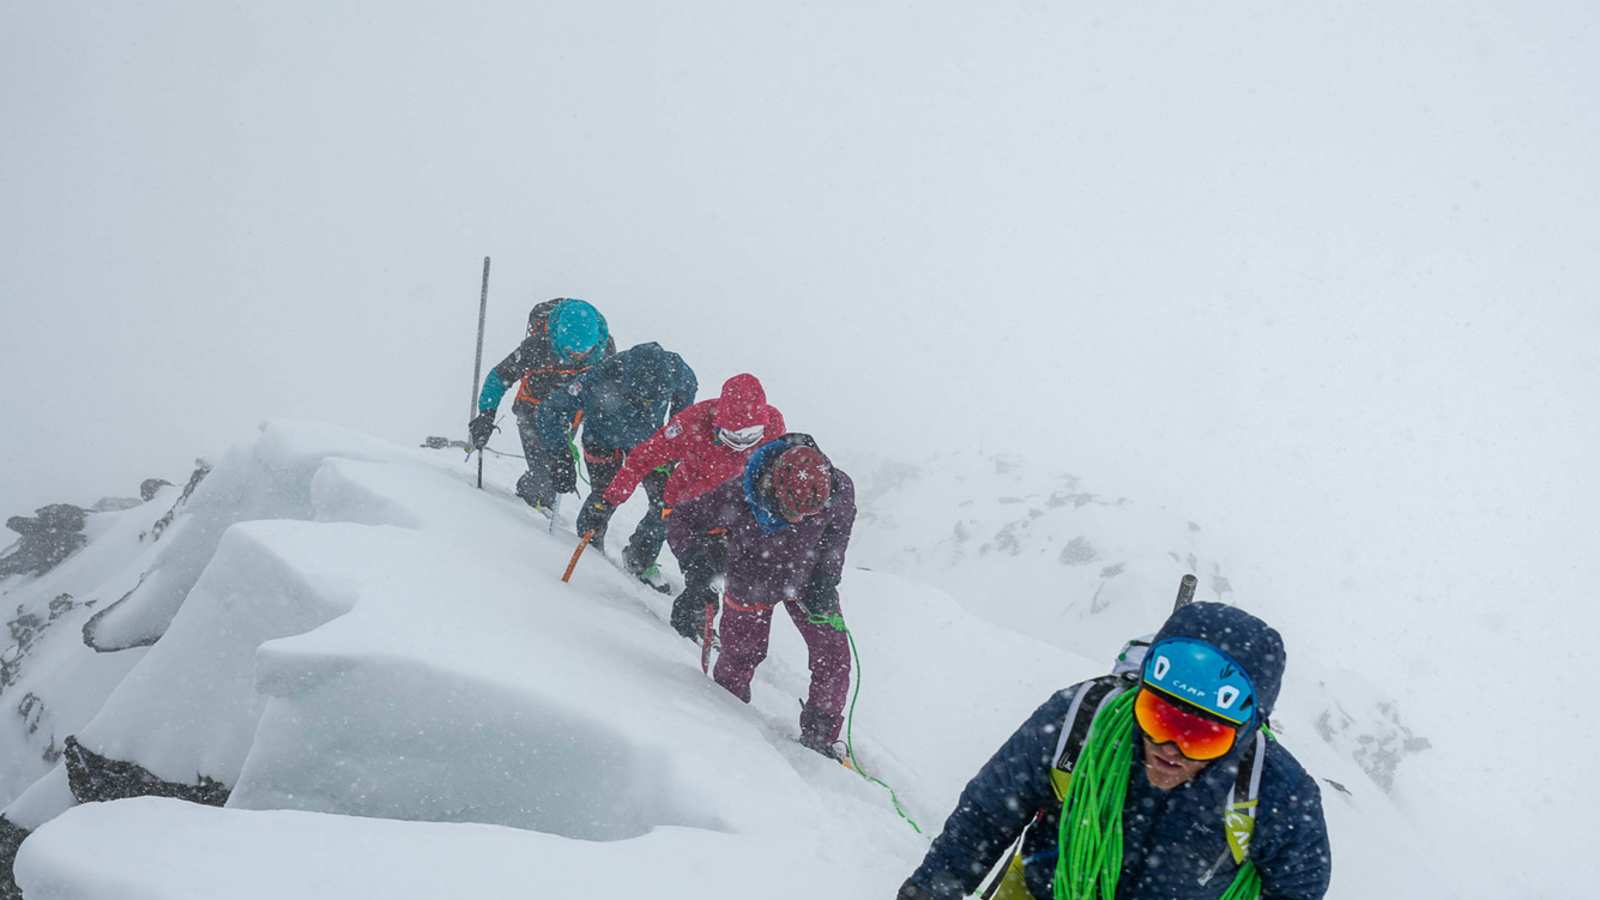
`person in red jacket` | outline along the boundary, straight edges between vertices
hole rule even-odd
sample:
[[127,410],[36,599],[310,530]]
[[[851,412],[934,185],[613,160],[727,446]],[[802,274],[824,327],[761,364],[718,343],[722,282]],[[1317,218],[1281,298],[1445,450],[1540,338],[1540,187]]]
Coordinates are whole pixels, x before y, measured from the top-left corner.
[[670,419],[663,428],[628,452],[625,461],[598,503],[587,504],[579,516],[578,529],[581,534],[588,519],[602,520],[629,497],[647,475],[661,466],[673,466],[662,494],[668,524],[668,544],[685,574],[685,588],[674,601],[671,620],[674,629],[691,640],[699,641],[707,609],[718,601],[710,583],[725,567],[725,541],[719,536],[674,527],[670,515],[673,505],[687,502],[742,474],[747,460],[755,449],[787,432],[782,414],[768,403],[758,378],[746,373],[728,378],[717,398],[697,402]]

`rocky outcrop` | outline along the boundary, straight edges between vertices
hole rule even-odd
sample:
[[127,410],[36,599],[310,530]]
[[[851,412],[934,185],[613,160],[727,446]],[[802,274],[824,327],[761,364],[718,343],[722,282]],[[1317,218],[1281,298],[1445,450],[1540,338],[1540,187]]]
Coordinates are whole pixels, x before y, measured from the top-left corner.
[[30,832],[12,823],[3,816],[0,816],[0,900],[22,900],[23,896],[14,879],[13,866],[20,845]]
[[[168,512],[155,522],[150,531],[140,534],[141,541],[148,537],[152,542],[159,541],[166,529],[170,527],[179,510],[186,504],[196,489],[211,472],[211,465],[202,459],[196,459],[196,466],[179,497]],[[145,487],[151,485],[148,479],[141,488],[142,494]],[[155,496],[153,488],[150,496]],[[156,490],[161,485],[156,485]]]
[[74,736],[67,736],[63,756],[72,794],[79,803],[108,801],[146,796],[168,797],[218,807],[226,803],[229,793],[227,786],[207,776],[197,775],[195,783],[189,784],[163,781],[138,764],[109,759],[83,747]]
[[1396,784],[1396,773],[1402,761],[1432,748],[1430,740],[1416,733],[1402,720],[1396,703],[1353,679],[1347,679],[1336,696],[1324,682],[1325,704],[1314,723],[1320,737],[1356,762],[1384,792],[1392,793]]
[[88,540],[82,533],[88,514],[86,510],[70,504],[51,504],[37,509],[34,516],[13,516],[7,520],[6,527],[22,536],[10,553],[0,558],[0,578],[16,575],[42,575],[49,571],[83,546]]
[[[0,651],[0,696],[18,680],[22,663],[42,634],[62,616],[78,605],[70,593],[62,593],[49,601],[48,608],[44,615],[34,612],[27,612],[19,605],[15,617],[6,622],[6,635],[10,640]],[[21,712],[27,717],[26,703]]]

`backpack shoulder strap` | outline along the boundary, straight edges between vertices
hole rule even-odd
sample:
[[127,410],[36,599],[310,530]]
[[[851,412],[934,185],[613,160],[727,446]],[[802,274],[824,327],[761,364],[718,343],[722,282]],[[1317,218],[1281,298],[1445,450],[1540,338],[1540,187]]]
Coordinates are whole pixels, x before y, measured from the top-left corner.
[[1199,884],[1204,885],[1211,880],[1231,856],[1237,866],[1243,866],[1248,860],[1256,815],[1259,808],[1259,795],[1268,740],[1265,729],[1257,728],[1240,759],[1237,773],[1223,809],[1223,825],[1227,847],[1201,879]]
[[1050,775],[1058,801],[1065,798],[1071,776],[1088,736],[1094,718],[1105,705],[1128,689],[1131,683],[1121,675],[1107,675],[1086,682],[1077,692],[1059,729],[1059,735]]
[[1258,728],[1253,735],[1253,739],[1241,759],[1237,775],[1224,810],[1224,825],[1228,844],[1236,864],[1243,864],[1249,853],[1254,824],[1259,805],[1259,796],[1268,739],[1264,730]]

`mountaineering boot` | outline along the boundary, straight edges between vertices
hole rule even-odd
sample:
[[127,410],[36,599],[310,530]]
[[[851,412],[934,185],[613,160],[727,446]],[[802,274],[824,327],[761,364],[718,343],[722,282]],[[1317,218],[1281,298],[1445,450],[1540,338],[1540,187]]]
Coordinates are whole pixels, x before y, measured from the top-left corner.
[[557,495],[551,490],[547,479],[528,471],[518,478],[515,491],[516,495],[521,498],[531,507],[537,509],[550,507],[554,505]]
[[826,742],[820,739],[809,737],[803,734],[798,741],[801,745],[829,759],[849,767],[846,745],[843,741]]
[[841,716],[814,709],[801,700],[800,724],[801,728],[800,743],[809,749],[840,762],[844,761],[843,743],[837,740],[843,724]]
[[[714,619],[716,612],[712,604],[684,604],[682,593],[675,599],[670,621],[673,628],[678,634],[697,646],[701,646],[705,643],[708,627],[708,617]],[[720,639],[713,625],[710,631],[710,649],[720,650]]]
[[623,568],[630,574],[634,575],[642,583],[663,594],[671,594],[671,588],[654,559],[643,560],[635,552],[636,548],[631,541],[623,551]]
[[708,586],[686,587],[674,600],[669,623],[681,635],[697,644],[701,643],[708,608],[714,605],[718,599],[717,593]]
[[636,573],[636,577],[642,582],[658,592],[665,594],[671,594],[671,587],[664,576],[660,571],[658,563],[651,563],[648,567]]

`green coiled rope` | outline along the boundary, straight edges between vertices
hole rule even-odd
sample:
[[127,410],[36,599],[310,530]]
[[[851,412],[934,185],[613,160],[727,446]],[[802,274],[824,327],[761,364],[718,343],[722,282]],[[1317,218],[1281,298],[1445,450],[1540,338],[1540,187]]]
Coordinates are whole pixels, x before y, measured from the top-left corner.
[[[1123,857],[1123,811],[1136,741],[1132,707],[1138,692],[1130,689],[1110,702],[1096,714],[1070,780],[1060,816],[1057,861],[1052,883],[1054,900],[1115,900]],[[1261,878],[1253,863],[1247,859],[1219,900],[1257,900],[1261,892]]]
[[1123,811],[1133,750],[1133,704],[1137,691],[1127,691],[1097,712],[1072,773],[1060,815],[1057,862],[1052,883],[1055,900],[1114,900],[1122,862]]

